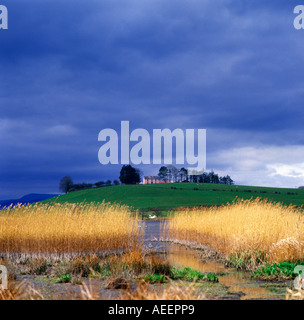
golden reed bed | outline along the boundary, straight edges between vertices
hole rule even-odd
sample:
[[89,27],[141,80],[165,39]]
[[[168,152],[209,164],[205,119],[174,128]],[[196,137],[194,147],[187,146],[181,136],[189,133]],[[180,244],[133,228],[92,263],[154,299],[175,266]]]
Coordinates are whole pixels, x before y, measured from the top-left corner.
[[124,249],[137,241],[139,231],[137,214],[132,214],[127,207],[118,205],[100,204],[66,204],[39,204],[0,211],[0,253],[66,253],[94,253],[107,250]]
[[167,226],[170,238],[196,242],[201,244],[205,244],[224,254],[229,255],[236,252],[253,252],[258,250],[262,252],[266,255],[266,259],[271,262],[278,262],[286,260],[291,261],[299,260],[304,258],[304,218],[303,211],[292,206],[287,207],[280,204],[274,204],[268,201],[257,200],[237,200],[235,203],[224,206],[205,209],[187,210],[175,213],[172,217]]

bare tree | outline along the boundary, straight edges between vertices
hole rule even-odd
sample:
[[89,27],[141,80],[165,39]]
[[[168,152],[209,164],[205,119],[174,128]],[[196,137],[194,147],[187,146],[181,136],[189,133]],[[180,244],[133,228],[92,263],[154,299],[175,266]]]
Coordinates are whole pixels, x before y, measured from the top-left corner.
[[170,173],[171,179],[175,182],[177,181],[178,173],[178,169],[172,165],[170,165],[168,166],[168,170]]
[[179,171],[180,180],[181,182],[185,180],[187,180],[188,172],[188,170],[184,168],[181,168]]

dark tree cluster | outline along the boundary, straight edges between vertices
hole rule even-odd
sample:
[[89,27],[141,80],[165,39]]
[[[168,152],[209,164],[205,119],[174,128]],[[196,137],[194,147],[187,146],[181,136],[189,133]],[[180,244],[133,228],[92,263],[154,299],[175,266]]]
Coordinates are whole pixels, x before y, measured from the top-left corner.
[[113,180],[113,184],[111,180],[103,181],[99,181],[93,184],[89,183],[80,183],[74,184],[72,178],[68,176],[63,177],[60,182],[59,189],[61,192],[65,193],[82,190],[94,188],[99,188],[108,186],[115,185],[115,186],[120,185],[120,181],[123,184],[136,184],[140,182],[141,177],[141,173],[139,169],[134,168],[130,165],[124,165],[121,169],[119,178],[121,180]]
[[194,175],[188,174],[188,170],[184,168],[178,169],[171,165],[167,166],[162,166],[159,170],[158,176],[160,180],[164,181],[183,182],[203,183],[220,184],[226,184],[230,185],[234,184],[234,182],[229,175],[224,176],[222,177],[217,174],[213,171]]
[[59,190],[64,193],[88,189],[97,188],[114,185],[120,185],[120,183],[118,180],[114,180],[113,184],[111,180],[103,181],[99,181],[93,184],[89,183],[78,183],[74,184],[73,181],[70,176],[66,176],[61,179],[59,187]]
[[191,175],[189,176],[189,180],[190,182],[201,183],[220,184],[234,185],[234,182],[229,175],[224,176],[222,177],[212,171],[211,172],[207,172],[200,175]]
[[81,190],[90,189],[93,187],[93,184],[87,183],[76,183],[78,184],[73,184],[69,190],[67,191],[70,192],[77,191]]
[[66,176],[62,178],[60,182],[59,189],[61,192],[66,193],[70,190],[69,189],[73,186],[73,181],[70,176]]
[[141,175],[140,170],[135,168],[130,165],[123,165],[123,167],[121,169],[119,178],[122,184],[136,184],[140,182]]
[[160,180],[166,181],[167,180],[177,182],[187,181],[188,177],[188,173],[187,169],[184,168],[178,169],[172,165],[168,165],[170,166],[162,166],[159,170],[158,176]]

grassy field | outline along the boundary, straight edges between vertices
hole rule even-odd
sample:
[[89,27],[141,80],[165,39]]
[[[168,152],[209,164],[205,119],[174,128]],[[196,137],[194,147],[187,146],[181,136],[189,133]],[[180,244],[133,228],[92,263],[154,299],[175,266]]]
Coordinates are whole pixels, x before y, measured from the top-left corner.
[[191,207],[220,205],[233,202],[236,197],[244,199],[257,198],[268,199],[275,202],[280,202],[287,205],[292,204],[298,206],[304,205],[304,189],[296,189],[274,188],[243,186],[205,184],[183,183],[176,183],[172,184],[136,185],[125,185],[105,187],[74,192],[55,198],[49,199],[43,202],[62,202],[79,203],[84,201],[89,202],[100,202],[104,201],[112,203],[118,203],[129,206],[142,213],[155,213],[159,215],[164,215],[171,210],[181,207]]

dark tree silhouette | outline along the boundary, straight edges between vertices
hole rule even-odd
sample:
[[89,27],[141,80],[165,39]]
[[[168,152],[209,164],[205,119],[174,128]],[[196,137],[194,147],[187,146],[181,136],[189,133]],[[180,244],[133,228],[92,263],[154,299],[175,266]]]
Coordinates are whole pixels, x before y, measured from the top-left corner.
[[121,169],[119,178],[122,184],[135,184],[140,182],[140,171],[137,169],[136,169],[130,165],[123,165],[123,167]]
[[104,181],[101,181],[97,182],[94,184],[96,188],[99,188],[105,185],[105,182]]
[[171,178],[170,180],[173,180],[175,182],[177,181],[178,173],[178,169],[172,165],[168,165],[168,171]]
[[227,184],[232,185],[234,184],[234,182],[229,175],[226,176],[227,180]]
[[187,180],[188,176],[188,170],[184,168],[181,168],[179,171],[180,181],[184,181]]
[[114,180],[113,183],[115,185],[120,185],[120,182],[118,180]]
[[87,183],[76,183],[78,184],[74,184],[69,188],[68,192],[78,191],[80,190],[91,189],[93,186],[93,184]]
[[70,192],[68,191],[72,188],[73,184],[72,178],[70,176],[67,176],[63,177],[60,181],[59,190],[65,193]]
[[168,176],[168,168],[166,166],[162,166],[159,170],[158,176],[160,180],[167,180]]

